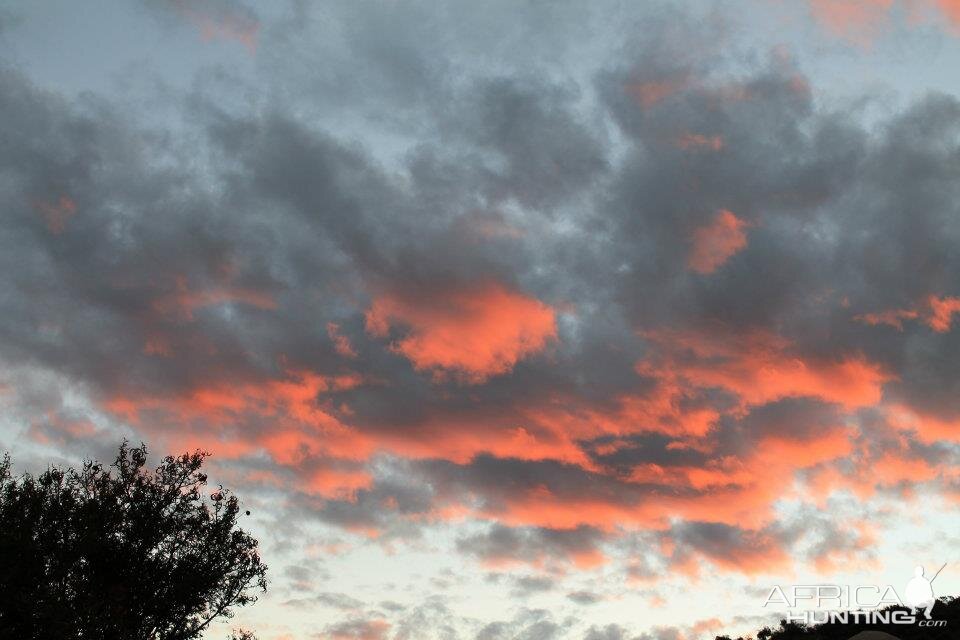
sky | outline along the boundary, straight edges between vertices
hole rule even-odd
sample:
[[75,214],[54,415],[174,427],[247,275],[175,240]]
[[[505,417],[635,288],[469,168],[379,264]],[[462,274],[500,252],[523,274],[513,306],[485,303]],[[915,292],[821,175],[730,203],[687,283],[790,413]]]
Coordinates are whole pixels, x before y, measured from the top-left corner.
[[242,625],[266,640],[687,640],[754,631],[782,614],[763,605],[772,586],[800,584],[906,584],[915,565],[946,568],[934,585],[939,595],[960,593],[960,471],[960,2],[953,0],[484,1],[10,0],[0,6],[0,438],[19,470],[112,458],[122,438],[145,442],[154,455],[209,450],[211,480],[232,488],[252,514],[240,524],[259,538],[270,581],[269,593],[206,635],[215,639]]

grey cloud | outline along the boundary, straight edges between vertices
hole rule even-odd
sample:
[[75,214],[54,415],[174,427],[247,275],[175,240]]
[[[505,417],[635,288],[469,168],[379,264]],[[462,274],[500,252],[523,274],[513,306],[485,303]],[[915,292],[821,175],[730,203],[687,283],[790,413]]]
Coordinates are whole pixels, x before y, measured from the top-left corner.
[[568,560],[577,555],[596,551],[604,538],[604,534],[599,530],[585,526],[568,530],[541,528],[511,528],[495,523],[485,532],[473,535],[460,537],[457,541],[457,550],[487,561],[508,560],[520,560],[532,563],[546,556],[553,559]]
[[407,607],[400,603],[393,601],[381,601],[379,604],[380,607],[389,611],[394,612],[403,611]]
[[681,629],[669,626],[660,626],[655,628],[651,631],[642,633],[637,638],[637,640],[680,640],[684,637]]
[[312,609],[318,606],[328,607],[334,609],[351,611],[360,609],[364,606],[363,602],[345,594],[341,593],[324,592],[305,598],[299,598],[286,601],[283,605],[304,609]]
[[461,621],[453,614],[444,597],[433,595],[428,597],[421,603],[404,611],[393,630],[393,639],[398,640],[415,640],[419,638],[428,638],[432,640],[454,640],[460,636],[457,630]]
[[549,640],[560,637],[568,626],[570,621],[556,622],[549,613],[541,609],[520,609],[512,620],[487,623],[477,634],[476,640]]
[[346,638],[357,640],[383,640],[388,637],[390,625],[381,619],[357,617],[348,619],[327,626],[322,633],[318,633],[314,637],[322,639],[333,638],[339,639]]
[[566,597],[573,602],[580,605],[587,605],[594,604],[603,600],[604,599],[602,595],[589,591],[581,590],[568,593]]
[[518,576],[513,579],[514,588],[511,592],[516,596],[521,597],[525,597],[539,593],[550,591],[555,588],[555,580],[546,576]]
[[615,624],[609,624],[602,627],[591,626],[584,637],[584,640],[624,640],[629,637],[627,630],[619,625]]

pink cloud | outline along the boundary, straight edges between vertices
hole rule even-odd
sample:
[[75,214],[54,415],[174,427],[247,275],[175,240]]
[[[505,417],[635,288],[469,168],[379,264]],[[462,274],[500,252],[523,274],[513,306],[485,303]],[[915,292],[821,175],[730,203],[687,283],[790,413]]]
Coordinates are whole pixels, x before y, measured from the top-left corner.
[[730,258],[747,246],[747,238],[744,229],[749,225],[730,211],[721,209],[708,224],[694,230],[691,240],[691,247],[687,262],[690,269],[698,273],[706,275],[714,272]]
[[391,348],[409,359],[418,370],[429,371],[439,380],[451,375],[471,384],[481,383],[491,377],[510,372],[518,361],[542,351],[548,342],[557,336],[555,311],[548,305],[498,284],[489,283],[477,287],[430,293],[414,298],[388,293],[377,297],[366,314],[366,330],[374,336],[385,337],[392,326],[398,325],[408,330],[405,335],[392,344]]

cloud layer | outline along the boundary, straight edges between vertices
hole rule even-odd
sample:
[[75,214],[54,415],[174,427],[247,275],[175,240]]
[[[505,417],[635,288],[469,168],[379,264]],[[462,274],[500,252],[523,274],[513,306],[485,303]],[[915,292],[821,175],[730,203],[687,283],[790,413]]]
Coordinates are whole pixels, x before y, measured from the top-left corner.
[[[613,570],[639,589],[671,576],[777,574],[808,560],[826,569],[871,561],[872,539],[864,523],[875,499],[929,491],[955,500],[960,416],[957,388],[960,336],[953,321],[960,308],[960,101],[934,92],[869,124],[857,106],[840,108],[818,97],[816,82],[782,46],[741,59],[729,54],[726,19],[659,7],[638,11],[614,48],[586,56],[565,76],[547,63],[571,55],[567,44],[609,17],[570,4],[493,10],[490,24],[434,15],[428,4],[335,7],[323,16],[295,3],[289,16],[270,22],[240,3],[149,3],[145,16],[198,29],[203,41],[230,40],[259,65],[251,78],[209,71],[173,102],[174,117],[136,113],[120,95],[66,95],[8,64],[0,70],[0,190],[6,210],[0,245],[1,402],[25,422],[16,436],[60,450],[130,432],[161,450],[208,448],[240,490],[272,495],[269,512],[296,525],[287,543],[335,554],[339,544],[298,537],[296,528],[316,525],[385,545],[419,544],[434,530],[453,532],[451,549],[521,598],[555,590],[580,608],[605,602],[608,594],[564,582],[581,571]],[[404,612],[326,590],[320,601],[298,591],[295,570],[283,581],[291,603],[334,607],[346,617],[315,631],[325,638],[405,638],[446,615],[440,600]],[[513,620],[483,623],[477,638],[560,638],[574,623],[524,608]],[[891,3],[811,3],[813,16],[833,30],[877,29]],[[641,637],[693,637],[716,630],[716,622],[691,621]],[[629,638],[617,623],[592,626],[588,638]],[[784,515],[782,502],[796,501],[803,516]],[[494,64],[478,64],[477,51],[487,48]]]

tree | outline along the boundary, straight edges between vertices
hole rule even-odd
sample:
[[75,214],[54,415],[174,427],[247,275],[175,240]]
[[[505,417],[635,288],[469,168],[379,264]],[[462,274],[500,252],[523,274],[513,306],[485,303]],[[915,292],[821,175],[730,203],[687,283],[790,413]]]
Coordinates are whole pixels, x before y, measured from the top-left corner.
[[89,460],[78,470],[52,467],[35,479],[32,475],[12,476],[9,455],[0,464],[0,638],[130,640],[179,640],[196,638],[217,618],[230,617],[234,609],[256,601],[255,591],[266,591],[266,567],[259,558],[257,540],[236,526],[240,508],[237,498],[221,487],[206,495],[207,476],[200,471],[208,452],[165,457],[155,470],[146,468],[147,447],[130,448],[124,441],[113,464],[107,467]]

